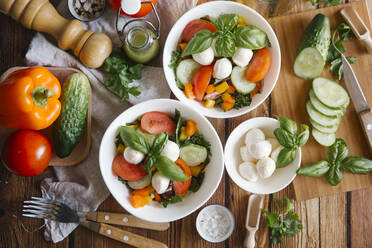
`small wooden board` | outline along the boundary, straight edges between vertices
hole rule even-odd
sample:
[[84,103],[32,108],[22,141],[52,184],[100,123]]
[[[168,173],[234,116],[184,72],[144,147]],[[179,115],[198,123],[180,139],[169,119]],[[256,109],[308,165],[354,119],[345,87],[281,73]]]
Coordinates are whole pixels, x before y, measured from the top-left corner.
[[[89,152],[91,145],[91,93],[90,95],[88,110],[86,123],[81,140],[79,142],[73,150],[71,154],[64,158],[59,158],[54,151],[49,166],[70,166],[75,165],[83,161],[87,156]],[[59,67],[46,67],[53,75],[57,77],[60,82],[62,86],[65,81],[70,74],[75,73],[82,73],[81,71],[73,68]],[[0,126],[0,146],[2,149],[4,141],[13,130],[6,129]],[[2,74],[0,78],[0,83],[11,73],[17,70],[26,68],[28,67],[12,67]],[[47,129],[40,131],[46,135],[53,144],[52,131],[52,127],[48,127]]]
[[[282,59],[282,69],[276,86],[272,94],[272,114],[276,114],[294,119],[298,123],[306,123],[311,127],[308,118],[305,106],[312,81],[299,78],[294,75],[293,66],[297,51],[305,29],[315,15],[319,13],[323,13],[329,17],[332,29],[344,21],[339,11],[346,6],[351,6],[355,8],[367,26],[371,29],[366,2],[364,1],[354,2],[349,4],[330,7],[304,12],[297,14],[273,18],[269,20],[278,38],[281,47]],[[319,178],[313,178],[301,176],[297,176],[293,183],[296,200],[303,200],[337,193],[355,190],[372,186],[372,172],[368,175],[356,175],[344,172],[342,182],[336,186],[332,186],[327,183],[323,177]],[[370,159],[372,157],[367,144],[352,102],[348,108],[346,113],[342,119],[339,129],[336,134],[336,136],[344,139],[348,145],[349,151],[349,155],[358,156],[363,156]],[[356,56],[356,63],[352,65],[361,85],[367,100],[372,107],[372,85],[369,81],[372,79],[372,55],[368,54],[360,41],[353,39],[345,43],[345,47],[347,48],[346,55],[351,56]],[[309,141],[302,149],[302,165],[321,160],[327,159],[326,153],[328,148],[320,146],[311,136]],[[328,66],[324,70],[321,76],[338,81],[336,77],[331,74]],[[345,87],[344,82],[340,83]]]

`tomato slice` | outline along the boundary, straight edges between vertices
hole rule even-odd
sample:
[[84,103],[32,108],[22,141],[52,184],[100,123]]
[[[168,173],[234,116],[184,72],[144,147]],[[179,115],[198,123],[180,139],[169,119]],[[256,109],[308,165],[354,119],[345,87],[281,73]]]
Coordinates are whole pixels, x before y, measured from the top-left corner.
[[190,186],[191,183],[191,171],[189,167],[186,163],[185,161],[180,158],[175,161],[175,162],[185,173],[187,175],[190,177],[190,179],[186,181],[181,182],[177,181],[173,181],[173,187],[176,195],[184,195],[187,191]]
[[196,100],[200,102],[202,101],[207,88],[212,76],[213,70],[213,65],[208,65],[210,66],[203,66],[198,69],[193,76],[192,80],[191,82],[193,86],[193,90],[195,97]]
[[245,76],[247,80],[251,82],[256,83],[262,80],[267,74],[270,68],[271,62],[271,56],[268,48],[266,47],[265,47],[255,52],[252,59],[249,64],[245,72]]
[[156,111],[151,111],[153,112],[148,112],[143,115],[141,119],[141,129],[146,132],[153,134],[158,134],[167,131],[169,136],[175,133],[176,129],[176,125],[172,119],[166,114],[162,112]]
[[115,173],[116,174],[122,178],[129,181],[135,181],[140,179],[147,175],[147,174],[144,169],[144,168],[139,165],[130,163],[125,160],[123,155],[121,154],[117,154],[119,155],[116,155],[112,163],[112,168]]
[[181,35],[181,39],[186,42],[189,42],[195,34],[201,30],[208,30],[212,32],[212,33],[217,31],[217,30],[213,24],[213,23],[210,22],[205,20],[200,19],[196,19],[188,23],[184,29]]

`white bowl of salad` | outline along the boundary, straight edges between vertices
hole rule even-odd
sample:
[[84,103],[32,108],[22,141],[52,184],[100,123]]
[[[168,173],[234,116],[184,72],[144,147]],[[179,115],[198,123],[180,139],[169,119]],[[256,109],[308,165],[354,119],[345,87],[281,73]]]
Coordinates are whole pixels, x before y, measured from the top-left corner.
[[110,192],[123,208],[136,217],[153,222],[168,222],[180,219],[190,214],[199,208],[213,195],[219,184],[223,174],[223,149],[217,133],[208,120],[190,107],[176,100],[164,99],[155,99],[138,104],[126,110],[115,119],[106,130],[101,142],[99,154],[100,169],[104,180]]
[[178,20],[169,33],[165,44],[163,56],[163,68],[168,83],[172,91],[179,100],[193,107],[206,116],[217,118],[229,118],[242,115],[256,108],[269,96],[275,85],[279,76],[281,61],[280,47],[276,36],[268,22],[258,13],[245,5],[229,1],[215,1],[202,4],[188,11]]

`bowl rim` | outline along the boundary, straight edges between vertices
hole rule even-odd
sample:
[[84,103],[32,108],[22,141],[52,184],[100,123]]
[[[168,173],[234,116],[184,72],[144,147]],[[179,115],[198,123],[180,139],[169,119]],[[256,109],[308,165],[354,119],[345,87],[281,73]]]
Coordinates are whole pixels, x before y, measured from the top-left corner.
[[198,5],[184,13],[177,21],[172,27],[168,34],[167,38],[164,45],[163,52],[163,69],[166,80],[168,85],[172,92],[179,101],[186,103],[184,97],[181,97],[181,94],[175,82],[169,78],[167,71],[168,70],[168,62],[165,55],[166,51],[165,47],[171,46],[169,39],[169,35],[177,24],[183,22],[183,19],[192,12],[196,10],[195,9],[210,5],[212,6],[217,5],[225,6],[228,5],[234,6],[237,8],[244,8],[249,11],[253,12],[257,17],[263,21],[273,35],[273,40],[270,40],[271,44],[275,44],[279,49],[275,50],[278,54],[278,67],[276,72],[274,76],[273,84],[269,89],[266,97],[259,100],[255,106],[251,108],[251,105],[242,108],[233,113],[230,111],[213,113],[208,109],[204,109],[202,105],[196,108],[196,110],[205,116],[213,118],[223,119],[236,117],[241,116],[250,112],[255,109],[263,103],[270,95],[274,89],[278,81],[281,69],[281,50],[280,45],[275,32],[268,21],[260,14],[256,11],[250,7],[241,3],[229,1],[211,1]]
[[[236,182],[235,177],[231,176],[232,172],[232,168],[234,165],[230,161],[230,164],[227,160],[227,152],[232,149],[227,148],[233,146],[232,140],[231,142],[230,136],[237,132],[245,125],[250,122],[262,120],[262,121],[266,121],[278,124],[279,122],[278,120],[270,117],[255,117],[246,120],[238,125],[230,134],[226,141],[224,151],[224,162],[225,168],[229,176],[236,185],[240,188],[248,192],[256,194],[261,194],[265,195],[268,194],[272,194],[280,191],[287,187],[290,183],[292,183],[295,178],[297,175],[295,172],[293,176],[291,176],[290,180],[281,186],[272,191],[268,192],[260,191],[251,191]],[[298,160],[297,168],[299,168],[301,164],[301,160],[302,156],[301,148],[299,146],[296,158],[298,158],[299,162]]]
[[103,161],[102,156],[103,150],[102,146],[104,140],[108,134],[108,130],[114,128],[113,124],[120,116],[124,115],[126,111],[135,109],[144,106],[150,105],[155,102],[158,102],[166,104],[172,103],[172,108],[178,108],[175,104],[179,104],[193,112],[201,118],[211,132],[213,136],[215,136],[218,141],[215,145],[218,152],[223,159],[224,154],[223,147],[220,139],[218,134],[213,126],[207,118],[197,111],[196,111],[189,106],[182,102],[177,100],[164,98],[157,99],[148,100],[132,106],[130,108],[126,109],[114,118],[106,129],[104,134],[102,137],[99,148],[99,166],[101,175],[105,184],[107,188],[110,193],[122,208],[126,211],[132,215],[144,220],[154,222],[170,222],[178,220],[183,218],[193,213],[202,207],[215,193],[221,182],[224,172],[224,167],[223,160],[218,175],[216,170],[215,173],[215,177],[217,177],[217,182],[212,188],[208,196],[203,199],[197,204],[195,208],[189,211],[186,211],[176,217],[165,220],[155,219],[151,219],[144,218],[131,210],[126,208],[125,206],[121,204],[117,196],[112,193],[107,181],[108,179],[103,176],[104,164],[100,162]]

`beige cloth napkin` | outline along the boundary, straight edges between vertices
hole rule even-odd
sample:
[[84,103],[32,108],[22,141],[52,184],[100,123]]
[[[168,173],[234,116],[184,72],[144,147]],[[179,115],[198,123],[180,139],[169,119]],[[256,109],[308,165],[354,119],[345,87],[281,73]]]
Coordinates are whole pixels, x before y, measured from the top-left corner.
[[[68,205],[78,211],[94,211],[110,195],[103,181],[99,170],[98,155],[100,141],[107,127],[116,116],[131,105],[127,103],[121,103],[118,97],[105,88],[102,82],[105,76],[101,71],[84,67],[77,59],[66,52],[59,49],[45,38],[42,34],[38,33],[32,41],[26,56],[27,63],[31,65],[42,65],[76,67],[85,73],[90,80],[92,91],[92,147],[87,159],[78,165],[70,167],[54,167],[56,178],[47,178],[41,184],[42,196],[63,201]],[[170,94],[161,66],[161,58],[162,50],[160,56],[153,62],[152,66],[146,66],[143,71],[141,80],[134,82],[142,86],[142,93],[140,97],[131,97],[128,101],[133,104],[155,98],[168,98]],[[196,5],[197,0],[158,0],[156,7],[161,19],[161,32],[160,45],[164,45],[166,38],[172,26],[181,15],[189,9]],[[120,47],[120,41],[117,36],[114,26],[116,15],[117,14],[108,8],[101,18],[86,25],[91,30],[105,33],[112,39],[114,47]],[[72,232],[78,225],[74,224],[67,224],[46,220],[45,238],[55,243],[62,240]],[[64,0],[57,9],[66,16],[67,6]],[[152,13],[148,18],[153,18]]]

